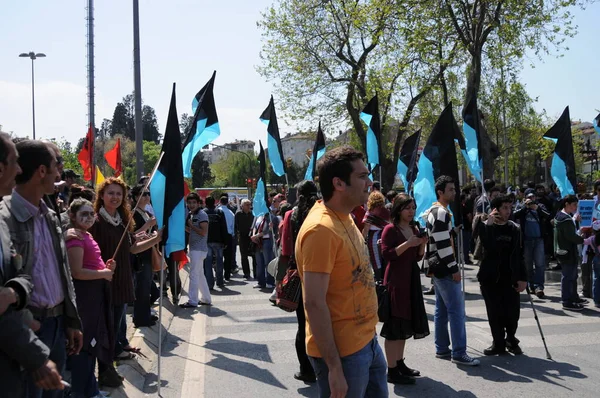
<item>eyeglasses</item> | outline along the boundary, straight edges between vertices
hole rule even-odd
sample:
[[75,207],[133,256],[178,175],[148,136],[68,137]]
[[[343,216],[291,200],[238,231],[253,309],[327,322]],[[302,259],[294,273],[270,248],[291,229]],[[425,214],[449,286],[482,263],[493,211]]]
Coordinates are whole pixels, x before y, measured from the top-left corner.
[[145,192],[141,195],[144,197],[149,197],[150,196],[150,192]]

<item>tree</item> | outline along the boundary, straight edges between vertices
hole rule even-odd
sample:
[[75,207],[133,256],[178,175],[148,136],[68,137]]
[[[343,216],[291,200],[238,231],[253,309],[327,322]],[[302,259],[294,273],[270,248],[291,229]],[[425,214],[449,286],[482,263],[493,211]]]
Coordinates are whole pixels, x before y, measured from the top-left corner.
[[118,102],[113,113],[113,116],[111,124],[111,138],[117,135],[121,135],[126,138],[131,139],[129,140],[135,139],[135,132],[133,128],[132,130],[133,125],[131,122],[131,117],[128,113],[128,111],[123,102]]
[[190,115],[186,113],[183,113],[180,118],[179,121],[180,131],[182,143],[183,144],[186,138],[187,138],[185,134],[190,124],[192,123],[193,119],[193,115]]
[[208,162],[204,157],[202,151],[199,151],[195,157],[192,162],[191,168],[192,178],[192,184],[193,188],[199,188],[207,186],[212,183],[214,178],[212,174],[210,166]]
[[254,153],[249,153],[229,152],[226,156],[218,162],[214,163],[211,167],[212,172],[214,176],[214,185],[218,187],[235,186],[241,187],[246,186],[248,178],[258,178],[259,174],[259,164]]
[[[572,37],[577,31],[568,8],[577,5],[585,6],[588,0],[558,0],[536,1],[506,0],[443,0],[447,20],[450,21],[463,47],[467,52],[470,59],[468,65],[464,107],[472,96],[479,94],[483,67],[486,61],[483,56],[488,54],[491,67],[506,66],[506,62],[517,59],[521,60],[526,50],[531,48],[537,54],[551,52],[551,46],[560,51],[566,37]],[[493,157],[490,153],[491,143],[487,134],[482,134],[483,149],[484,177],[490,177],[493,172]],[[429,0],[429,7],[440,7],[440,0]],[[483,50],[489,42],[488,50]]]
[[144,105],[142,109],[143,140],[153,142],[158,144],[161,138],[161,134],[159,132],[157,119],[155,111],[151,106]]
[[[259,27],[263,30],[262,66],[258,70],[264,77],[275,82],[279,96],[279,103],[285,114],[294,119],[309,119],[349,120],[362,148],[366,149],[366,128],[360,118],[360,113],[370,98],[377,93],[380,100],[381,123],[384,136],[389,133],[389,139],[383,139],[380,148],[380,161],[384,169],[395,168],[401,144],[416,105],[434,86],[443,72],[455,58],[456,46],[444,46],[448,41],[434,23],[426,29],[418,24],[420,19],[411,17],[428,11],[417,2],[407,4],[389,0],[348,1],[342,0],[283,0],[263,14]],[[388,126],[401,109],[400,116],[396,116],[398,131],[391,131]],[[434,31],[438,36],[430,38],[423,36]],[[393,181],[394,173],[387,173],[389,180]]]

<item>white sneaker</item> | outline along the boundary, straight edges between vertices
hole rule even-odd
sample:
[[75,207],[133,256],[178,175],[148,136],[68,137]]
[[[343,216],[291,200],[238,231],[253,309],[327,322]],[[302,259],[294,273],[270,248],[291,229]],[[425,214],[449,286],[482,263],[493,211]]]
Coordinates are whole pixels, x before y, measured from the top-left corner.
[[275,289],[270,296],[269,299],[269,300],[271,303],[276,304],[277,293]]

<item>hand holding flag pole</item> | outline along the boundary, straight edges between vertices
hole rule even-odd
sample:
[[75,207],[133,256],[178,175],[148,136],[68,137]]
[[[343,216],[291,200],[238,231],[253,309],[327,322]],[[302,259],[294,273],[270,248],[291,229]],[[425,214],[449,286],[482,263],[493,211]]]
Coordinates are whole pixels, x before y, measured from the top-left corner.
[[[130,226],[133,219],[133,212],[131,212],[129,219],[125,227],[125,229],[121,237],[116,249],[114,253],[111,257],[113,261],[120,248],[125,237],[128,232]],[[145,192],[148,188],[152,180],[155,175],[159,165],[164,155],[164,152],[161,152],[159,157],[155,165],[154,165],[152,173],[145,183],[144,188],[142,192]],[[140,195],[137,200],[135,207],[137,207],[143,195]]]

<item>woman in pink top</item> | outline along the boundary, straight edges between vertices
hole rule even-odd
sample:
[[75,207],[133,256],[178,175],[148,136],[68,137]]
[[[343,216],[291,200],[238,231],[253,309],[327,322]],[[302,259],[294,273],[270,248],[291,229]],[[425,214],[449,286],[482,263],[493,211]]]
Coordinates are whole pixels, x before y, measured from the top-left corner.
[[[108,260],[106,264],[102,259],[100,249],[88,230],[95,223],[95,214],[92,204],[87,200],[80,198],[72,202],[69,209],[69,216],[72,225],[77,232],[76,237],[69,239],[66,243],[69,262],[76,294],[76,301],[84,332],[84,340],[83,347],[79,355],[69,357],[69,364],[72,374],[72,396],[77,397],[92,397],[99,394],[98,386],[94,371],[96,360],[105,364],[111,364],[114,350],[113,321],[110,288],[110,284],[115,266],[114,260]],[[69,237],[74,235],[70,229]]]

